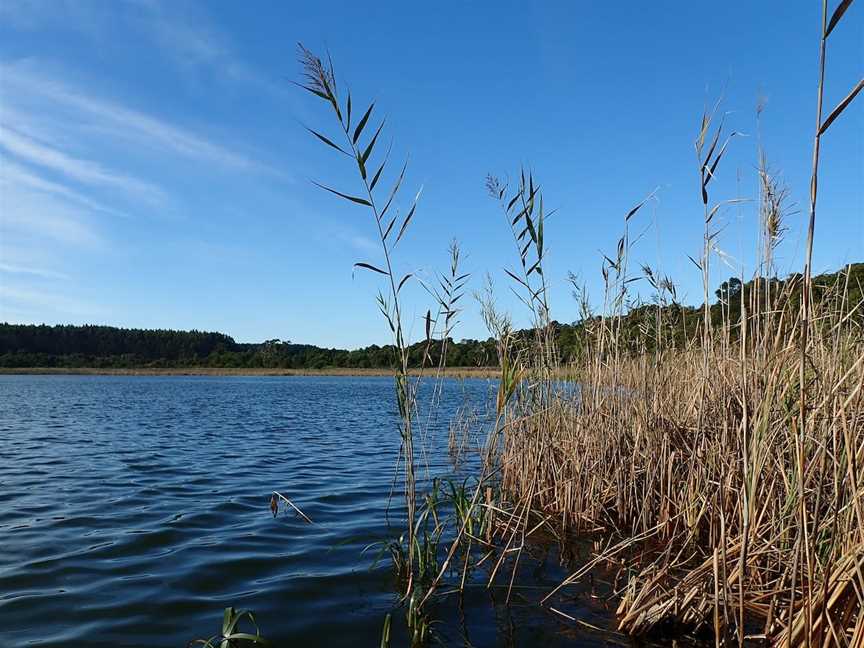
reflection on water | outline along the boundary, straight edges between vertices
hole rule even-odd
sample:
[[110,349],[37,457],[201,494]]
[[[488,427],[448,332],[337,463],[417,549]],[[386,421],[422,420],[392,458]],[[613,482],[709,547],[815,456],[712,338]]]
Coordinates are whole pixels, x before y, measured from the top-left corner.
[[[0,646],[185,646],[189,640],[217,632],[223,606],[252,608],[266,636],[285,646],[374,646],[379,640],[383,618],[396,602],[389,565],[363,549],[392,535],[384,516],[399,444],[391,379],[370,377],[174,377],[0,376]],[[435,631],[449,645],[573,646],[566,626],[534,603],[562,574],[554,559],[526,560],[507,606],[507,580],[491,590],[481,583],[471,584],[462,602],[452,596],[435,608]],[[429,428],[427,459],[432,476],[452,471],[447,455],[447,422],[465,401],[483,407],[491,385],[477,379],[445,382],[440,410]],[[267,506],[273,489],[285,493],[316,523],[310,526],[292,514],[272,518]],[[573,601],[567,611],[606,625],[609,616]],[[391,520],[398,525],[399,511],[391,509]],[[582,646],[591,635],[578,636]]]

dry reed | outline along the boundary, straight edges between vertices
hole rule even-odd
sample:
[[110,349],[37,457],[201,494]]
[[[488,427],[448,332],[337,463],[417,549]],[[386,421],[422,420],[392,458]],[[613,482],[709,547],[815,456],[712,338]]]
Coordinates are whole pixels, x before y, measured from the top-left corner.
[[604,258],[606,297],[603,314],[593,318],[574,278],[584,317],[581,353],[570,369],[582,386],[575,397],[558,393],[539,408],[529,399],[515,403],[498,460],[502,490],[517,515],[552,516],[566,532],[598,534],[607,540],[594,559],[559,586],[563,588],[588,574],[599,561],[629,565],[618,608],[620,630],[637,636],[671,628],[711,634],[717,646],[757,639],[779,646],[864,646],[864,379],[864,335],[860,303],[848,303],[843,280],[816,298],[811,270],[820,138],[862,87],[860,82],[823,122],[821,115],[825,43],[850,3],[842,1],[830,21],[824,6],[817,122],[805,268],[802,281],[779,282],[772,276],[774,251],[784,231],[788,191],[769,170],[760,146],[760,273],[754,279],[755,290],[720,291],[722,315],[718,324],[709,307],[710,260],[717,250],[713,220],[722,207],[740,199],[710,203],[708,188],[731,136],[721,145],[723,124],[713,127],[717,107],[704,113],[696,142],[704,217],[703,247],[699,260],[691,258],[703,276],[704,314],[681,347],[664,338],[675,301],[675,286],[645,266],[642,272],[657,292],[656,322],[623,339],[621,323],[626,297],[630,211],[615,254]]

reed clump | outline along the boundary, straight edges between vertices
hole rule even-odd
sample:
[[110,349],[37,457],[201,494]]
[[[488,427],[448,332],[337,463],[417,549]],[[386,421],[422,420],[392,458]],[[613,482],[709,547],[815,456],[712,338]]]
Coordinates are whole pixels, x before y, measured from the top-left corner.
[[[708,303],[712,260],[729,261],[718,245],[718,219],[724,208],[742,199],[716,200],[712,194],[723,156],[736,133],[725,135],[718,104],[703,114],[696,142],[704,231],[702,250],[692,261],[702,275],[704,302],[701,318],[674,320],[678,304],[674,283],[645,265],[640,276],[630,271],[631,225],[645,199],[626,215],[615,253],[604,257],[602,270],[606,291],[602,314],[594,315],[575,277],[576,296],[584,310],[579,351],[568,370],[580,383],[576,394],[554,388],[537,363],[526,363],[526,387],[518,388],[496,461],[503,498],[526,519],[554,520],[562,531],[599,537],[594,557],[544,599],[587,575],[600,563],[620,566],[618,628],[631,635],[646,635],[671,629],[712,635],[717,646],[756,640],[779,646],[863,646],[864,634],[864,304],[847,296],[861,293],[851,265],[832,286],[823,286],[811,273],[820,138],[864,86],[863,79],[825,119],[821,118],[826,40],[851,3],[842,1],[828,21],[827,1],[823,6],[819,89],[804,275],[782,283],[774,275],[774,252],[783,235],[789,210],[788,190],[771,170],[759,145],[759,262],[750,290],[742,290],[744,276],[720,287],[718,308]],[[641,315],[637,326],[630,326],[628,286],[640,277],[655,289],[654,318]],[[528,357],[556,357],[544,348]],[[540,402],[525,391],[545,394]],[[510,275],[522,287],[525,277]]]
[[[594,557],[544,599],[588,574],[599,562],[622,566],[617,589],[620,631],[643,636],[668,628],[712,634],[717,646],[757,639],[780,646],[863,646],[864,638],[864,303],[849,302],[852,268],[833,286],[813,285],[812,260],[820,138],[864,86],[864,80],[823,120],[820,78],[805,267],[802,277],[781,283],[775,275],[775,251],[787,229],[788,191],[759,148],[759,263],[749,291],[742,276],[719,287],[719,310],[709,303],[712,263],[730,259],[718,246],[722,213],[744,199],[717,199],[713,194],[724,156],[737,133],[726,133],[719,103],[703,113],[695,142],[703,232],[702,248],[690,258],[701,274],[704,302],[697,317],[679,303],[674,282],[645,264],[636,273],[629,258],[640,237],[633,225],[656,194],[652,192],[625,215],[615,251],[603,257],[604,300],[601,314],[593,315],[587,295],[572,278],[583,313],[578,351],[563,368],[550,307],[545,263],[549,240],[543,191],[532,173],[522,170],[513,183],[489,176],[486,185],[512,232],[517,261],[504,271],[532,320],[528,332],[514,332],[509,316],[496,307],[492,286],[478,296],[485,323],[495,341],[500,378],[493,423],[479,457],[480,472],[474,484],[418,486],[417,471],[425,436],[417,405],[417,381],[409,373],[410,342],[403,316],[403,287],[415,274],[396,272],[393,255],[417,208],[418,192],[404,216],[394,208],[405,174],[407,161],[383,191],[389,153],[376,146],[385,122],[372,129],[373,104],[352,116],[352,95],[339,89],[333,67],[301,47],[305,89],[322,100],[336,118],[334,138],[309,128],[312,136],[356,166],[358,192],[319,186],[368,214],[381,246],[378,260],[353,264],[383,278],[377,303],[393,337],[395,378],[406,516],[403,535],[388,544],[399,581],[412,645],[425,645],[430,639],[430,602],[464,590],[468,571],[485,562],[491,583],[510,567],[508,601],[519,561],[533,533],[542,527],[600,538]],[[450,270],[434,287],[424,283],[438,311],[426,310],[423,368],[440,377],[446,365],[446,345],[468,275],[459,273],[459,247],[453,245]],[[630,285],[642,279],[655,290],[654,301],[634,321]],[[453,427],[448,446],[456,462],[468,451],[470,422]],[[825,42],[851,3],[844,0],[828,21],[824,2],[820,67],[824,77]],[[440,359],[433,362],[429,349],[440,339]],[[453,518],[448,522],[438,511],[444,501]],[[390,642],[387,616],[381,645]]]
[[503,490],[518,500],[530,493],[532,510],[555,516],[562,528],[575,533],[604,533],[610,543],[598,552],[597,560],[626,560],[632,571],[621,593],[620,629],[640,635],[673,622],[691,629],[710,628],[725,638],[730,633],[757,635],[802,646],[806,638],[820,645],[846,645],[840,638],[864,637],[861,607],[864,596],[864,491],[861,468],[864,457],[864,339],[859,322],[846,309],[825,307],[814,314],[819,332],[812,336],[806,359],[808,424],[801,430],[798,354],[795,321],[787,323],[785,335],[772,335],[787,310],[761,322],[766,334],[746,336],[754,321],[745,322],[742,339],[729,343],[730,326],[710,336],[708,349],[694,343],[684,349],[615,359],[586,357],[574,368],[583,385],[576,399],[559,399],[554,405],[528,415],[507,429],[501,458]]
[[[717,220],[724,207],[742,200],[715,200],[711,192],[723,156],[735,133],[724,136],[718,105],[703,114],[696,142],[704,231],[703,246],[697,258],[690,257],[702,275],[704,303],[700,320],[692,319],[680,344],[682,322],[671,321],[678,303],[674,283],[643,265],[641,277],[629,270],[631,222],[648,199],[642,201],[624,217],[624,232],[613,254],[604,257],[602,271],[607,291],[601,316],[584,313],[580,351],[568,370],[580,382],[577,394],[567,394],[551,385],[537,363],[527,365],[530,389],[546,396],[539,401],[520,388],[497,460],[503,493],[514,509],[541,519],[555,519],[562,530],[605,538],[594,559],[561,584],[561,589],[587,574],[600,562],[622,565],[618,628],[635,636],[670,628],[712,634],[717,646],[757,639],[785,646],[864,645],[864,383],[864,304],[848,300],[854,275],[851,265],[831,287],[813,282],[809,244],[804,276],[780,283],[773,274],[773,253],[785,229],[789,206],[785,187],[769,171],[760,146],[760,270],[747,291],[742,277],[720,287],[719,320],[709,302],[710,262],[728,257],[718,246]],[[642,316],[637,326],[628,326],[629,285],[640,277],[655,289],[655,318]],[[817,125],[808,242],[812,242],[819,139],[847,101]],[[587,311],[590,301],[579,291],[580,302]],[[545,350],[530,357],[555,357]]]

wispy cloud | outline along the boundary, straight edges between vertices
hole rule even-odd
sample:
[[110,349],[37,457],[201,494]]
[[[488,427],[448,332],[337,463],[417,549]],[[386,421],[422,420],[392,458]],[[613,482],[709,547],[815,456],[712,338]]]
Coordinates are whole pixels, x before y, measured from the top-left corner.
[[[148,205],[169,206],[158,213],[195,215],[210,204],[203,183],[235,182],[247,189],[259,182],[290,181],[292,176],[268,162],[269,141],[256,146],[249,137],[234,134],[246,123],[222,124],[210,122],[212,111],[200,112],[200,96],[214,92],[246,93],[262,100],[290,101],[294,94],[243,58],[227,33],[206,16],[206,5],[160,0],[129,0],[113,3],[84,3],[71,0],[0,0],[0,31],[37,32],[31,58],[0,59],[0,311],[15,314],[16,319],[98,317],[100,310],[75,299],[79,279],[91,257],[109,257],[138,232],[150,232],[148,221],[109,221],[105,216],[134,214]],[[172,93],[170,102],[145,94],[155,86],[139,85],[124,91],[126,76],[110,60],[111,52],[132,49],[145,54],[165,82],[154,91]],[[56,49],[37,47],[40,38],[59,33],[72,55],[61,61],[50,58]],[[174,112],[175,105],[188,95],[195,98],[194,110]],[[343,243],[361,249],[372,243],[346,233]],[[213,195],[228,195],[227,188]],[[88,56],[98,50],[102,58]]]
[[149,0],[138,4],[146,10],[142,16],[141,24],[164,53],[174,59],[175,63],[183,68],[204,67],[215,71],[219,78],[251,85],[258,89],[279,95],[287,94],[290,90],[288,84],[277,82],[263,74],[238,55],[226,34],[215,27],[202,12],[198,11],[191,5],[186,5],[180,10],[178,3]]
[[91,117],[120,128],[115,132],[125,136],[135,136],[149,146],[157,145],[176,154],[215,164],[242,170],[265,172],[279,175],[283,173],[250,157],[204,138],[187,130],[141,112],[111,101],[97,98],[90,94],[84,95],[55,80],[28,74],[14,65],[3,63],[0,67],[0,73],[8,95],[12,89],[47,99],[67,109],[75,109]]
[[70,275],[47,269],[30,267],[18,266],[0,262],[0,273],[5,273],[15,275],[30,275],[46,279],[53,279],[68,280]]
[[48,240],[77,248],[100,249],[105,247],[104,239],[89,222],[88,212],[52,195],[34,191],[16,184],[0,175],[0,227],[2,231],[0,242],[4,248],[13,245],[12,235],[25,236],[27,240]]
[[44,193],[53,194],[68,199],[92,210],[117,215],[124,216],[125,214],[92,199],[64,185],[48,180],[13,162],[5,157],[0,156],[0,175],[8,181],[19,184]]
[[119,26],[136,32],[154,44],[155,48],[179,66],[186,68],[206,67],[218,72],[219,78],[251,84],[274,93],[282,94],[290,91],[286,84],[275,82],[248,63],[237,53],[229,35],[215,25],[197,4],[172,0],[126,0],[122,2],[97,3],[68,0],[4,0],[0,5],[0,19],[9,26],[20,31],[36,30],[48,26],[87,35],[93,40],[104,40],[111,37]]
[[29,138],[9,128],[0,126],[0,145],[9,152],[34,164],[51,169],[83,183],[96,185],[111,186],[137,195],[154,203],[162,203],[165,199],[164,193],[156,186],[138,179],[108,171],[95,162],[70,156],[63,152]]

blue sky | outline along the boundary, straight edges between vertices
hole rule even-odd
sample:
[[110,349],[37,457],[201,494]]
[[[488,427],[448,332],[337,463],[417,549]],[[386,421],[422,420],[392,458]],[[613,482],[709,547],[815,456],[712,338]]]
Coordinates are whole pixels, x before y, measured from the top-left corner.
[[[397,252],[397,268],[428,278],[446,267],[448,241],[459,239],[474,290],[490,271],[503,304],[521,325],[528,318],[512,296],[502,269],[515,261],[509,228],[484,188],[485,174],[514,175],[522,164],[532,168],[556,214],[546,225],[552,317],[571,322],[578,314],[565,277],[571,269],[586,282],[596,304],[602,300],[599,251],[613,251],[627,210],[657,187],[657,198],[636,219],[643,236],[632,252],[634,263],[649,263],[674,277],[688,302],[700,302],[699,274],[686,255],[698,256],[703,232],[693,143],[702,109],[723,91],[727,126],[748,135],[733,140],[712,193],[715,200],[757,195],[755,107],[758,95],[767,99],[760,132],[771,165],[782,172],[799,210],[777,255],[781,274],[801,268],[814,123],[820,3],[814,1],[605,3],[549,2],[360,3],[114,2],[4,0],[0,5],[0,322],[99,323],[133,327],[221,330],[243,342],[277,337],[327,346],[351,347],[389,341],[374,301],[378,278],[351,270],[353,262],[379,260],[369,214],[315,188],[311,178],[350,192],[357,182],[348,163],[308,135],[303,124],[327,132],[333,119],[320,102],[289,84],[299,77],[295,42],[332,54],[339,78],[349,81],[356,104],[376,99],[399,156],[410,153],[406,200],[422,185],[423,195],[411,229]],[[815,253],[817,271],[864,259],[864,99],[859,98],[824,137]],[[854,4],[829,41],[825,105],[829,110],[851,89],[864,70],[864,7]],[[718,247],[749,276],[753,269],[757,219],[755,202],[723,210]],[[429,300],[417,285],[406,293],[408,325],[419,335]],[[486,337],[475,303],[468,297],[457,337]],[[734,272],[715,258],[714,283]]]

